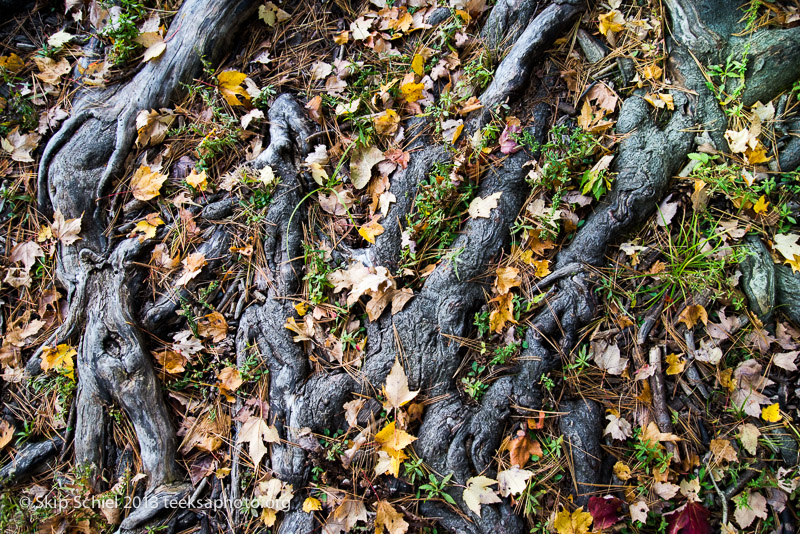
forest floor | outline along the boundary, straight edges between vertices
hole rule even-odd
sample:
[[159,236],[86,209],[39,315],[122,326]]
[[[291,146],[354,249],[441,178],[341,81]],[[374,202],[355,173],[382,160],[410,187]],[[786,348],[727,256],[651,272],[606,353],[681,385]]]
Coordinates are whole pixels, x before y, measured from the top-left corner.
[[[227,490],[235,450],[234,422],[242,423],[242,495],[263,499],[239,519],[242,533],[280,522],[281,511],[264,504],[297,491],[273,480],[259,463],[275,436],[263,418],[269,375],[255,348],[237,365],[235,330],[246,304],[265,299],[264,217],[280,177],[269,166],[254,172],[247,166],[268,144],[266,113],[278,94],[294,94],[317,125],[304,166],[316,185],[302,200],[308,209],[302,294],[295,296],[295,315],[284,318],[316,369],[360,369],[367,324],[389,306],[400,311],[442,258],[457,259],[460,251],[450,247],[467,219],[488,216],[498,200],[475,195],[482,169],[522,150],[530,152],[529,196],[512,229],[512,241],[485,276],[486,298],[469,337],[452,340],[463,346],[463,362],[456,379],[467,402],[478,402],[493,380],[512,372],[532,316],[549,305],[536,283],[551,272],[551,262],[606,194],[615,178],[616,120],[623,99],[638,91],[665,119],[673,108],[662,5],[654,0],[614,0],[591,7],[555,44],[533,74],[548,87],[547,95],[526,95],[466,140],[462,134],[466,115],[482,106],[477,96],[489,83],[500,58],[484,45],[485,1],[459,1],[437,25],[427,24],[436,2],[336,2],[265,3],[227,59],[186,86],[185,97],[169,108],[143,111],[137,118],[138,138],[124,177],[114,188],[119,217],[106,233],[155,243],[147,269],[148,298],[181,294],[171,340],[144,333],[180,436],[179,462],[194,483],[219,496]],[[724,532],[770,533],[798,522],[798,367],[800,325],[741,290],[752,253],[752,236],[760,237],[772,261],[800,270],[800,177],[774,165],[782,145],[781,118],[798,108],[800,85],[774,101],[743,107],[729,84],[744,77],[748,65],[745,57],[702,67],[728,116],[728,148],[700,140],[653,217],[608,250],[606,267],[593,272],[599,313],[557,370],[541,377],[544,406],[509,425],[496,458],[497,479],[475,479],[455,497],[479,507],[507,496],[534,533],[640,532],[703,533],[722,521]],[[116,409],[112,433],[122,467],[108,477],[110,505],[83,506],[89,492],[82,469],[75,466],[68,437],[74,420],[76,346],[46,344],[66,315],[66,296],[54,279],[57,245],[81,240],[80,220],[37,211],[37,167],[46,141],[69,115],[76,89],[124,83],[146,61],[156,61],[170,40],[169,24],[180,2],[123,0],[115,7],[93,0],[44,3],[0,26],[0,141],[0,239],[2,243],[2,309],[0,465],[6,466],[25,445],[61,436],[66,442],[46,467],[22,480],[1,481],[0,528],[5,532],[112,532],[123,516],[120,502],[141,490],[136,435],[124,412]],[[413,452],[414,427],[430,398],[409,393],[402,365],[387,384],[373,384],[378,399],[407,419],[401,441],[380,451],[368,428],[395,428],[387,418],[364,425],[356,417],[366,398],[344,405],[349,426],[317,435],[307,510],[347,531],[436,532],[436,521],[418,514],[417,503],[428,498],[452,502],[447,473],[434,473]],[[586,508],[576,508],[570,449],[556,425],[562,397],[596,400],[605,411],[602,460],[609,484],[594,487]],[[406,221],[387,221],[392,173],[410,161],[404,119],[425,116],[427,132],[447,147],[450,163],[434,165]],[[333,248],[364,248],[391,223],[403,227],[402,264],[396,272],[340,264]],[[800,21],[798,4],[751,1],[740,8],[751,29],[796,26]],[[546,145],[521,134],[541,100],[554,108]],[[229,225],[235,237],[229,252],[211,259],[196,250],[219,224]],[[204,217],[203,207],[223,198],[235,199],[233,213],[221,220]],[[63,509],[35,506],[49,497],[73,500]],[[24,365],[39,348],[42,373],[31,373]],[[386,498],[390,477],[401,479],[406,490]],[[214,525],[230,526],[231,511],[215,510]],[[130,221],[124,214],[150,206],[149,216]],[[355,451],[372,446],[374,454],[366,459]]]

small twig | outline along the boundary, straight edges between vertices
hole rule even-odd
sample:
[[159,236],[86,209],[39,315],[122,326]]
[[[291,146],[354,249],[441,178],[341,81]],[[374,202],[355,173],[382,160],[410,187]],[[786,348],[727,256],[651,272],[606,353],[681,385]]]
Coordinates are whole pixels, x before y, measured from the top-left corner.
[[714,477],[713,473],[709,473],[712,483],[716,491],[720,498],[722,509],[722,517],[721,521],[722,525],[726,525],[728,522],[728,513],[727,498],[726,496],[719,487]]

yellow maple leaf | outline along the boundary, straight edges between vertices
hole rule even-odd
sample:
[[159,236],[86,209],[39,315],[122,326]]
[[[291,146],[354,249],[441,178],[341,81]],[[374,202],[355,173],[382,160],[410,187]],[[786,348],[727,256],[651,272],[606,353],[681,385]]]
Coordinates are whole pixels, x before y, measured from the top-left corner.
[[581,506],[571,513],[565,509],[558,513],[552,525],[556,530],[558,534],[587,534],[593,519],[591,514],[583,511]]
[[624,29],[625,20],[623,14],[617,10],[613,10],[599,16],[599,31],[608,38],[611,32],[618,32]]
[[668,364],[666,371],[665,371],[667,375],[675,375],[680,373],[684,370],[686,362],[679,355],[672,353],[667,355],[665,359]]
[[67,344],[59,344],[56,348],[43,346],[40,366],[43,371],[54,370],[58,371],[62,374],[74,380],[74,358],[77,354],[76,350]]
[[313,497],[309,497],[304,500],[302,508],[305,513],[309,513],[313,511],[318,511],[322,509],[321,502],[317,499]]
[[400,429],[396,429],[396,421],[389,423],[375,435],[375,441],[381,445],[381,449],[388,452],[395,451],[400,451],[410,444],[414,442],[417,438]]
[[394,135],[397,130],[400,120],[399,116],[395,110],[388,109],[374,117],[374,124],[377,135]]
[[384,230],[383,226],[379,224],[377,218],[362,226],[358,229],[358,233],[368,242],[374,244],[375,242],[375,237],[382,234]]
[[419,54],[415,54],[412,60],[412,69],[418,76],[423,76],[424,72],[424,64],[425,60],[423,56]]
[[768,422],[777,422],[781,420],[782,416],[780,413],[780,408],[778,402],[767,407],[762,408],[761,417],[764,420]]
[[161,218],[157,216],[153,218],[148,217],[147,219],[137,222],[137,223],[134,229],[129,235],[129,237],[135,237],[138,233],[140,241],[151,239],[155,237],[157,231],[157,227],[164,224],[164,222]]
[[131,188],[133,195],[137,200],[146,201],[154,198],[159,195],[160,188],[167,179],[167,175],[154,171],[148,166],[143,165],[136,170],[131,180]]
[[400,90],[401,94],[406,101],[410,103],[415,102],[422,98],[422,90],[424,89],[424,85],[421,83],[414,83],[413,81],[407,82],[400,85]]
[[491,300],[498,303],[498,308],[494,310],[490,313],[490,330],[497,333],[501,333],[507,322],[516,323],[514,319],[513,306],[513,293],[507,293],[507,294],[499,296]]
[[241,85],[247,76],[246,74],[236,71],[226,71],[219,74],[217,77],[220,92],[230,106],[243,106],[244,104],[238,99],[237,95],[242,97],[246,102],[250,102],[250,96]]
[[191,172],[186,178],[186,182],[192,187],[197,190],[201,191],[205,191],[208,185],[207,178],[207,174],[205,170],[199,173],[193,168]]
[[541,278],[551,273],[549,266],[550,266],[550,260],[532,260],[531,263],[536,269],[535,276]]
[[753,207],[754,212],[757,214],[765,213],[770,203],[766,199],[764,195],[761,196]]

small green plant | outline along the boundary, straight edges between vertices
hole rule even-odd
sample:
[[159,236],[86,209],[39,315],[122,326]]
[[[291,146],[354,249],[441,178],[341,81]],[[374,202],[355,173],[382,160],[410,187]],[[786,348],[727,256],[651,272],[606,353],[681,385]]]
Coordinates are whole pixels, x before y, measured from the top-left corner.
[[466,377],[462,378],[462,383],[464,386],[465,392],[473,399],[477,401],[481,398],[488,388],[488,385],[480,377],[486,369],[486,366],[480,365],[476,362],[472,362],[471,368]]
[[421,492],[425,492],[427,500],[441,499],[452,505],[456,505],[455,501],[451,495],[445,491],[452,477],[452,473],[445,476],[439,481],[433,473],[429,473],[427,483],[420,485],[417,491],[417,498],[420,498]]
[[313,305],[317,305],[326,301],[325,290],[334,286],[328,281],[327,277],[333,270],[325,260],[325,255],[324,251],[314,248],[311,244],[303,243],[304,253],[304,261],[306,268],[306,273],[303,279],[308,283],[308,299]]
[[140,35],[137,25],[144,17],[146,13],[146,8],[144,4],[135,0],[121,0],[120,2],[102,1],[103,7],[110,8],[117,4],[120,9],[120,13],[116,17],[112,17],[99,34],[111,40],[111,49],[108,56],[111,62],[117,65],[125,64],[133,58],[141,45],[134,40]]

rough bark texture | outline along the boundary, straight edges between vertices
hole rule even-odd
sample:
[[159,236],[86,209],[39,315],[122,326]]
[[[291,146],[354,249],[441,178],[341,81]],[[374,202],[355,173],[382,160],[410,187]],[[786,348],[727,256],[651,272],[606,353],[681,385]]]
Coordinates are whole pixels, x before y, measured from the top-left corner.
[[[737,27],[736,2],[667,0],[673,36],[669,43],[673,72],[687,92],[672,91],[676,110],[660,121],[640,95],[624,101],[617,129],[624,136],[615,165],[618,174],[612,190],[556,260],[556,272],[542,286],[554,284],[549,304],[527,330],[527,346],[514,373],[494,381],[478,406],[462,401],[453,378],[461,360],[460,346],[450,338],[467,335],[472,315],[484,300],[482,285],[476,281],[508,242],[509,230],[528,193],[525,182],[527,154],[518,152],[487,171],[478,195],[503,192],[489,219],[470,219],[452,248],[464,250],[457,258],[441,262],[409,305],[393,317],[388,312],[368,327],[368,345],[363,367],[356,377],[344,372],[312,372],[303,345],[295,342],[283,323],[294,311],[288,297],[300,289],[304,211],[302,200],[308,185],[297,167],[309,150],[305,140],[314,131],[301,106],[289,94],[278,97],[269,113],[270,145],[253,165],[270,165],[281,179],[266,218],[270,231],[263,245],[267,260],[266,301],[248,306],[239,324],[235,347],[242,359],[249,343],[256,343],[270,371],[270,418],[284,441],[273,445],[268,462],[276,476],[300,489],[307,484],[310,467],[301,429],[316,431],[343,426],[342,406],[354,393],[373,394],[373,386],[383,383],[396,357],[402,359],[412,387],[435,401],[427,405],[415,450],[431,468],[462,484],[471,476],[488,471],[512,407],[533,409],[541,407],[540,377],[560,362],[560,352],[572,350],[579,332],[594,316],[592,280],[584,266],[602,266],[607,246],[652,214],[668,183],[693,147],[694,127],[702,125],[722,149],[725,118],[688,50],[703,64],[718,62],[742,47],[741,40],[726,37]],[[124,166],[135,135],[134,119],[139,110],[164,107],[200,66],[199,50],[212,57],[251,15],[257,1],[186,0],[172,24],[177,30],[162,59],[145,66],[129,83],[108,94],[81,94],[73,116],[47,146],[40,171],[40,206],[49,213],[58,208],[67,218],[82,217],[82,241],[59,250],[58,278],[70,295],[70,315],[58,334],[58,342],[79,339],[76,456],[78,463],[96,466],[98,482],[104,468],[104,412],[111,403],[123,407],[136,431],[150,493],[166,498],[186,491],[175,462],[175,436],[139,326],[155,331],[178,304],[167,296],[143,309],[135,300],[143,278],[133,263],[147,251],[138,240],[108,238],[109,192]],[[532,68],[554,39],[569,29],[584,7],[579,1],[554,2],[534,16],[538,3],[524,0],[503,0],[492,10],[484,34],[497,53],[511,46],[481,100],[485,110],[516,96],[529,84]],[[799,76],[800,29],[758,32],[751,49],[745,103],[770,99]],[[601,473],[601,409],[589,400],[566,401],[560,426],[573,457],[577,502],[582,505]],[[464,508],[461,515],[437,502],[424,502],[420,510],[454,532],[522,532],[526,529],[507,503],[484,507],[481,518]],[[447,158],[446,150],[419,136],[408,168],[394,176],[391,188],[397,199],[384,220],[401,222],[412,208],[413,193],[435,162]],[[401,225],[391,222],[372,248],[336,251],[344,256],[395,270],[399,259]],[[312,516],[301,511],[302,500],[297,498],[278,529],[284,533],[314,531]],[[533,136],[543,142],[549,122],[549,105],[533,108]],[[221,230],[207,237],[207,257],[225,252],[229,239]],[[157,512],[158,508],[137,510],[121,525],[133,529]],[[779,267],[776,285],[779,299],[791,293],[792,276]],[[474,132],[486,118],[484,110],[471,119],[465,134]]]

